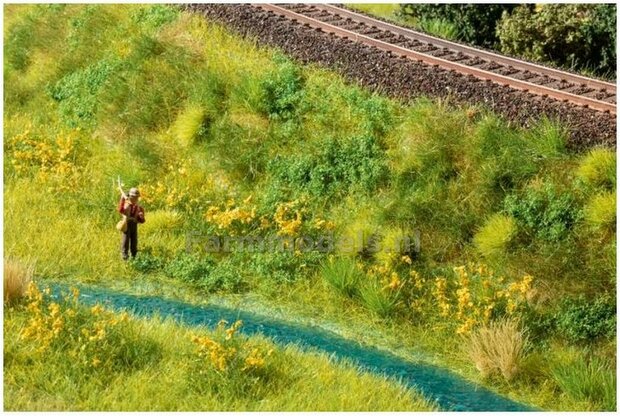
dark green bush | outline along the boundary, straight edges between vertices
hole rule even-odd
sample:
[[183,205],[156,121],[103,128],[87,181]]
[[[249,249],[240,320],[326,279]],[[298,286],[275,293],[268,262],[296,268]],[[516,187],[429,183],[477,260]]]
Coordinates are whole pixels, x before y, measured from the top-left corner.
[[197,254],[189,254],[184,251],[180,252],[171,260],[165,265],[164,271],[169,277],[182,280],[186,282],[195,283],[199,283],[207,278],[215,263],[210,259],[202,257]]
[[583,295],[576,298],[564,300],[555,316],[556,323],[559,333],[567,339],[574,342],[585,341],[592,341],[602,337],[606,337],[613,338],[615,334],[616,322],[616,309],[615,300],[609,296],[603,296],[593,300],[588,300]]
[[352,187],[369,192],[375,189],[387,176],[388,171],[384,152],[372,135],[341,140],[331,138],[323,141],[317,154],[298,155],[284,158],[280,157],[275,159],[270,163],[269,168],[276,178],[284,184],[309,193],[316,196],[326,196],[338,193],[344,194]]
[[234,258],[229,257],[220,261],[210,272],[210,273],[199,282],[199,286],[209,292],[220,290],[224,290],[228,292],[240,292],[245,288],[245,284],[242,273],[243,264]]
[[496,24],[501,17],[504,11],[509,11],[515,7],[515,5],[509,4],[414,4],[401,4],[401,13],[411,16],[419,20],[424,21],[434,20],[447,22],[455,25],[459,35],[459,38],[467,42],[486,47],[492,47],[497,43],[498,39],[495,33]]
[[266,281],[278,283],[289,283],[295,281],[304,275],[304,271],[311,269],[317,266],[321,257],[319,253],[314,252],[300,253],[296,254],[287,250],[272,252],[256,253],[251,256],[247,266],[247,272],[256,278]]
[[304,78],[299,68],[290,60],[282,56],[278,55],[275,59],[277,65],[276,69],[267,74],[265,78],[260,82],[262,93],[261,106],[261,110],[274,119],[287,120],[293,119],[299,114],[300,106],[303,100],[304,94]]
[[365,91],[351,88],[344,91],[344,97],[355,118],[360,121],[363,131],[368,135],[382,136],[394,126],[394,112],[390,102],[386,99],[377,95],[373,95],[369,96]]
[[550,62],[569,68],[590,69],[599,74],[615,74],[616,54],[615,50],[616,26],[616,4],[544,4],[535,6],[523,5],[504,15],[498,24],[497,31],[502,52],[520,56],[537,61]]
[[164,263],[162,259],[152,254],[152,250],[147,247],[138,252],[135,258],[130,259],[129,262],[130,266],[136,270],[142,273],[150,273],[163,269]]
[[572,194],[560,191],[550,184],[546,184],[539,189],[529,188],[523,192],[506,196],[504,203],[504,211],[516,219],[521,227],[526,230],[529,235],[546,241],[557,242],[565,238],[582,214]]

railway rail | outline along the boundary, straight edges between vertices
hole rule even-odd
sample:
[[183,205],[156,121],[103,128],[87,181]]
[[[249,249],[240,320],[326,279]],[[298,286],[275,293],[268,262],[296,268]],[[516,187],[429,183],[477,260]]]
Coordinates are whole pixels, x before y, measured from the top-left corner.
[[369,17],[346,9],[326,4],[257,4],[253,6],[281,17],[326,33],[358,42],[404,57],[436,67],[442,68],[515,89],[615,115],[616,111],[616,85],[601,81],[503,56],[490,52],[447,41],[381,21]]

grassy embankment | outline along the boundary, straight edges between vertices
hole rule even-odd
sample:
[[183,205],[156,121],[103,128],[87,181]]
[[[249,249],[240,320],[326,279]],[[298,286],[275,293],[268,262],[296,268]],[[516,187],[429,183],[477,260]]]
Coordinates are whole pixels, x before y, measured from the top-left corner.
[[[259,49],[204,21],[160,6],[51,6],[8,6],[5,15],[5,254],[33,263],[41,277],[115,285],[175,287],[200,301],[211,294],[254,294],[266,304],[281,304],[289,313],[337,323],[342,333],[432,355],[435,361],[519,400],[550,409],[611,409],[616,403],[609,393],[615,386],[615,152],[602,149],[578,156],[565,151],[562,128],[544,121],[528,130],[517,130],[480,108],[452,109],[449,104],[420,100],[405,106],[345,84],[337,75],[315,68],[300,68],[273,51]],[[186,234],[195,228],[212,235],[318,236],[332,232],[339,236],[365,236],[364,240],[330,255],[313,252],[203,254],[185,255]],[[119,261],[113,181],[119,174],[127,186],[140,185],[148,221],[140,230],[141,256],[128,267]],[[520,329],[505,337],[515,353],[480,357],[473,340],[490,330],[502,335],[491,321],[521,321]],[[394,242],[417,231],[421,234],[421,253],[415,253],[408,247],[371,253],[371,241]],[[361,335],[354,328],[368,328],[374,333]],[[459,346],[471,344],[470,355]]]

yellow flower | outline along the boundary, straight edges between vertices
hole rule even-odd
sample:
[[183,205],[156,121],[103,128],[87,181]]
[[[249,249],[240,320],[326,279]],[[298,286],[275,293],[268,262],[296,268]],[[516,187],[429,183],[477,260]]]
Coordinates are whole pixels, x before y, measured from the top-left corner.
[[104,308],[99,304],[94,305],[96,306],[91,307],[91,313],[94,313],[92,314],[97,315],[101,314],[104,310]]

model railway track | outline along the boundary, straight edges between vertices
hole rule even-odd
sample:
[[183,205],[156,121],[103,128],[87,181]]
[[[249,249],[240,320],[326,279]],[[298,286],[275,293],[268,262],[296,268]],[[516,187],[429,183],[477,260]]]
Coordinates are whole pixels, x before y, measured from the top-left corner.
[[295,24],[300,24],[337,36],[378,48],[397,55],[433,66],[453,71],[482,80],[506,86],[516,90],[527,92],[599,111],[616,115],[616,88],[614,84],[588,78],[499,55],[443,40],[377,20],[348,10],[325,4],[254,4],[254,6],[288,20]]

